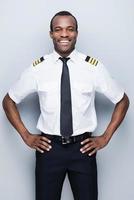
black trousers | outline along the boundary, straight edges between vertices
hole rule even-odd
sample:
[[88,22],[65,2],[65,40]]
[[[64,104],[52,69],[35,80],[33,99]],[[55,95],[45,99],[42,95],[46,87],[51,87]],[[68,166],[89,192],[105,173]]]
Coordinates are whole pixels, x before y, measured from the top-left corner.
[[63,183],[66,175],[67,174],[68,176],[72,191],[73,192],[74,200],[97,200],[98,193],[97,182],[97,174],[96,159],[96,155],[88,156],[87,152],[83,154],[80,152],[80,148],[83,146],[78,142],[71,144],[62,144],[55,142],[51,140],[52,149],[48,152],[43,153],[43,154],[37,151],[36,152],[36,165],[35,172],[36,182],[35,180],[36,186],[36,200],[60,200]]

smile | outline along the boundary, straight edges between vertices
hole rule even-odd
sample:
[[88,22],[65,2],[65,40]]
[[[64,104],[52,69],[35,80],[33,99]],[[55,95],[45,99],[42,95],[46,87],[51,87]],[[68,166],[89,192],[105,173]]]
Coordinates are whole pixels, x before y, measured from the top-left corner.
[[61,44],[67,44],[71,41],[65,40],[63,40],[58,42]]

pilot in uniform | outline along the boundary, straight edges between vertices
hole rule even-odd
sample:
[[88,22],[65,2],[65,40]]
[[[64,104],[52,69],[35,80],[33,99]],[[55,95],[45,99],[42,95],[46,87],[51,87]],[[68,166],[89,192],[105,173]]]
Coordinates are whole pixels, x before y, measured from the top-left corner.
[[51,140],[52,147],[49,151],[42,152],[36,151],[36,200],[59,200],[61,196],[62,187],[65,176],[67,173],[69,179],[75,200],[97,200],[97,178],[96,157],[96,153],[90,156],[90,152],[83,154],[79,151],[82,146],[81,141],[89,137],[92,137],[97,125],[97,121],[95,107],[94,103],[96,91],[102,93],[112,102],[116,104],[123,98],[124,92],[123,88],[112,78],[105,67],[101,62],[94,58],[83,54],[74,49],[69,56],[69,60],[67,61],[70,77],[71,97],[73,133],[67,140],[60,134],[60,119],[61,97],[60,90],[61,78],[63,63],[60,57],[61,57],[55,50],[50,54],[46,55],[35,61],[34,61],[32,65],[24,71],[18,80],[10,89],[8,94],[13,101],[17,104],[21,102],[25,97],[32,93],[38,93],[41,113],[36,127],[41,131],[41,135],[44,135]]

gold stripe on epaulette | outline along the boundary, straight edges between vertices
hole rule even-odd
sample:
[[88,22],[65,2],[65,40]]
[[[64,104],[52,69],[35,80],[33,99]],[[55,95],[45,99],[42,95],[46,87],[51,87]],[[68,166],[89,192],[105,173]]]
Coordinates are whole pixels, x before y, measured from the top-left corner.
[[96,59],[94,59],[92,63],[94,65],[96,61]]
[[97,66],[98,62],[97,59],[94,65]]
[[93,58],[90,58],[89,63],[91,63],[92,65]]
[[85,60],[86,61],[95,66],[97,66],[98,62],[99,61],[95,59],[95,58],[87,56]]
[[92,58],[90,62],[93,66],[96,60],[93,58]]
[[41,58],[36,60],[33,62],[33,66],[35,66],[42,62],[44,59],[42,56]]
[[34,61],[33,66],[36,66],[37,65],[41,62],[39,58],[38,60]]

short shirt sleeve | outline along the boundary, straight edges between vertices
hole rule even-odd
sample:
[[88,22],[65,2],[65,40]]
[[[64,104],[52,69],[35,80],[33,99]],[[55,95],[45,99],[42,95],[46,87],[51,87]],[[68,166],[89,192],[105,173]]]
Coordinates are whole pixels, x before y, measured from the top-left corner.
[[37,90],[37,85],[35,76],[34,72],[34,68],[31,66],[25,70],[21,75],[20,77],[13,85],[10,89],[8,93],[10,97],[14,102],[18,104],[19,103],[27,96],[32,93],[36,92]]
[[119,102],[123,97],[124,93],[124,89],[117,83],[115,79],[112,78],[107,70],[104,65],[103,65],[100,61],[96,67],[95,72],[96,73],[95,76],[95,87],[96,91],[100,92],[101,93],[102,93],[115,104]]

